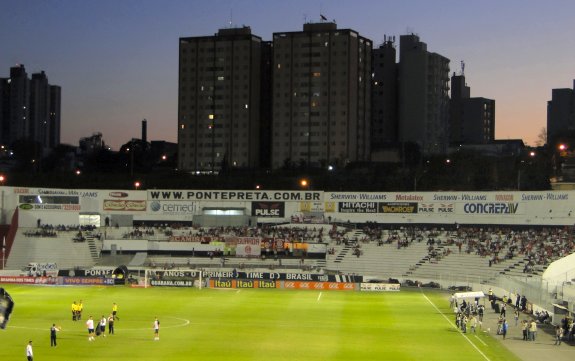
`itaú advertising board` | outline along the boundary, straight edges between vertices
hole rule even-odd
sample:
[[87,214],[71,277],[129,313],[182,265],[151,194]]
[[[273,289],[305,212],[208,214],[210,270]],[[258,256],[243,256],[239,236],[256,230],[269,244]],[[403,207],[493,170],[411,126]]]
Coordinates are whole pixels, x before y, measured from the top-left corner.
[[210,279],[209,284],[210,288],[250,288],[271,289],[280,288],[280,281],[269,280],[239,279]]

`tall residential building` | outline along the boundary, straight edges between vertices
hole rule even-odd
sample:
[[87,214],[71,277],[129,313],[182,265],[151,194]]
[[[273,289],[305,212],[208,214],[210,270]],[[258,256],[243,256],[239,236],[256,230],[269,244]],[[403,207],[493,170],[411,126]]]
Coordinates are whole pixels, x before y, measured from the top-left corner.
[[50,113],[49,109],[50,105],[50,93],[48,81],[46,74],[43,72],[33,74],[30,83],[30,88],[29,137],[34,140],[42,144],[47,144],[48,140],[49,128],[48,130]]
[[426,44],[420,41],[417,35],[412,34],[400,36],[399,87],[398,93],[399,105],[399,141],[417,143],[424,155],[446,153],[448,144],[449,88],[449,59],[435,53],[428,52]]
[[495,100],[470,96],[470,87],[467,86],[464,74],[458,75],[454,73],[451,79],[450,119],[449,128],[450,142],[458,144],[484,144],[493,142],[495,138]]
[[221,29],[213,36],[179,38],[179,93],[178,116],[178,165],[181,170],[200,172],[217,172],[226,167],[257,167],[259,162],[259,147],[261,68],[261,38],[252,34],[249,27]]
[[23,64],[10,68],[10,77],[6,81],[8,89],[7,94],[8,99],[7,106],[6,118],[2,119],[3,136],[2,143],[6,144],[10,144],[19,139],[27,138],[29,131],[29,113],[30,81]]
[[373,49],[372,64],[373,69],[372,86],[372,107],[371,146],[372,150],[376,150],[387,144],[398,142],[398,67],[396,59],[395,37],[386,37],[383,44],[378,48]]
[[60,144],[61,140],[60,136],[61,134],[61,86],[51,85],[50,88],[50,109],[48,131],[48,142],[47,146],[50,148],[54,148],[56,146]]
[[547,144],[553,146],[554,146],[560,136],[568,132],[572,134],[575,130],[575,79],[573,82],[573,89],[566,88],[552,89],[552,98],[547,105]]
[[349,29],[338,29],[335,23],[329,22],[304,24],[303,31],[273,33],[273,88],[272,167],[276,168],[288,165],[324,166],[328,164],[344,164],[354,161],[368,161],[370,156],[371,84],[371,61],[372,41]]
[[29,79],[23,64],[10,68],[10,78],[0,79],[0,94],[2,98],[0,102],[0,141],[4,144],[12,144],[19,140],[25,139],[38,142],[45,148],[52,148],[60,143],[60,125],[61,91],[60,87],[50,85],[44,72],[32,74],[32,79]]

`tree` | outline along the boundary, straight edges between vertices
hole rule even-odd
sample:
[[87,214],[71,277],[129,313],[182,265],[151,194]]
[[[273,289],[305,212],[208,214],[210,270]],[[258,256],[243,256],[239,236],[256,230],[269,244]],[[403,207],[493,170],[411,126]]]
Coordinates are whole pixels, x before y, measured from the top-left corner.
[[547,145],[547,129],[544,127],[542,127],[537,137],[536,144],[538,146],[544,146],[546,143]]

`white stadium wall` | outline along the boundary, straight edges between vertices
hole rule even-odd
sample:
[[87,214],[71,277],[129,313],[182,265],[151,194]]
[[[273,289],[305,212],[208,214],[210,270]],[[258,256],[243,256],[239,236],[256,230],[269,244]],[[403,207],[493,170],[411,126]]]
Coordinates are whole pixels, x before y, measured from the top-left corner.
[[392,224],[418,224],[422,223],[451,224],[562,225],[573,225],[575,221],[575,191],[501,192],[425,192],[403,193],[390,192],[378,193],[303,191],[293,191],[161,190],[134,191],[120,190],[81,190],[10,187],[2,187],[2,221],[9,224],[14,210],[19,209],[19,223],[21,227],[35,227],[39,218],[43,224],[56,224],[70,225],[79,224],[80,214],[100,215],[102,226],[105,218],[128,216],[134,220],[179,221],[192,221],[194,216],[203,215],[206,209],[241,209],[245,215],[255,217],[261,223],[271,223],[295,221],[302,222],[362,222],[373,221]]

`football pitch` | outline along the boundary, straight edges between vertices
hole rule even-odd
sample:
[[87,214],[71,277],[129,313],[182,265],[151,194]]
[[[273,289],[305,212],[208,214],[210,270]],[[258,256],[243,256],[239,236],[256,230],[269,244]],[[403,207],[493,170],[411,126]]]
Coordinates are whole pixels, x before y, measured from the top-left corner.
[[[25,348],[29,340],[33,340],[34,360],[124,360],[158,361],[203,360],[314,360],[423,360],[510,361],[518,359],[487,333],[463,334],[455,329],[446,293],[414,290],[384,293],[324,291],[262,290],[236,290],[106,287],[63,287],[2,285],[15,300],[15,308],[6,330],[0,330],[0,359],[5,360],[25,360]],[[109,316],[114,302],[119,306],[114,335],[100,336],[93,342],[88,341],[85,321],[91,314],[95,320]],[[84,311],[82,321],[71,321],[71,303],[83,299]],[[53,323],[61,327],[56,348],[50,348],[50,328]],[[154,341],[153,323],[156,315],[160,321],[160,341]]]

